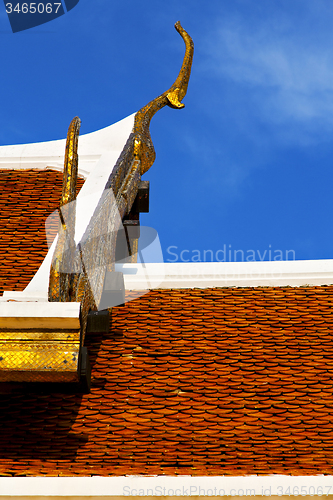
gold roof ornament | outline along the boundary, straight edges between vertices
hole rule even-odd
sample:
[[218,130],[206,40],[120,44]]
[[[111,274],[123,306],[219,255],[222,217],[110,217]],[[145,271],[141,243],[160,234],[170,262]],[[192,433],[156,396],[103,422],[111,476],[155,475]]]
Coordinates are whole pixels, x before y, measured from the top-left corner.
[[[61,257],[56,256],[56,262],[51,271],[49,296],[50,300],[68,300],[82,303],[82,312],[83,330],[85,330],[89,310],[97,310],[102,294],[106,271],[114,271],[116,240],[118,232],[121,228],[119,222],[130,212],[137,194],[142,175],[149,170],[155,159],[155,152],[149,129],[151,119],[157,111],[167,105],[175,109],[180,109],[184,107],[182,100],[186,94],[191,70],[194,47],[192,39],[178,21],[174,26],[185,42],[185,53],[181,69],[175,82],[169,89],[142,108],[135,115],[133,131],[109,179],[98,210],[88,225],[85,235],[84,244],[78,246],[73,269],[82,269],[81,273],[76,275],[76,281],[71,283],[72,288],[70,291],[68,278],[59,278],[58,273]],[[70,126],[67,142],[73,140]],[[108,226],[108,237],[100,237]],[[61,284],[66,282],[68,288],[64,289]],[[65,246],[63,236],[61,245]],[[111,192],[106,192],[112,188]],[[115,199],[111,196],[112,192]]]
[[141,164],[141,175],[148,171],[155,159],[155,152],[149,130],[150,121],[157,111],[167,105],[175,109],[182,109],[185,105],[181,102],[186,94],[189,81],[192,63],[194,48],[193,40],[182,27],[179,21],[174,26],[183,39],[186,47],[185,54],[180,72],[174,84],[166,91],[158,97],[153,100],[136,113],[135,119],[134,132],[135,136],[134,141],[134,152],[135,158],[140,160]]
[[[24,305],[17,307],[10,303],[15,292],[9,292],[8,298],[0,300],[0,382],[78,382],[84,370],[85,376],[89,376],[89,363],[84,341],[92,312],[102,313],[105,331],[109,328],[108,317],[104,314],[107,308],[120,304],[119,299],[115,302],[104,300],[106,283],[109,282],[108,297],[114,297],[114,291],[110,283],[119,282],[119,273],[115,273],[116,248],[119,231],[128,229],[132,219],[138,225],[140,211],[148,211],[138,209],[138,193],[146,189],[148,182],[141,182],[141,176],[148,171],[155,159],[155,153],[149,130],[150,121],[155,113],[166,105],[176,109],[184,108],[182,101],[187,90],[193,55],[193,41],[178,21],[174,26],[184,40],[186,49],[182,67],[174,84],[165,92],[150,102],[135,114],[133,128],[116,163],[107,164],[111,153],[104,154],[101,168],[103,183],[97,192],[98,198],[92,206],[79,204],[76,195],[78,171],[78,142],[81,119],[75,117],[68,128],[64,166],[62,193],[59,205],[59,229],[56,242],[49,252],[52,262],[43,269],[49,269],[48,284],[48,298],[42,306],[28,298],[30,291],[16,293],[23,294],[19,299]],[[81,191],[91,189],[96,199],[95,184],[88,178]],[[126,232],[130,256],[132,246],[137,248],[137,236],[130,238]],[[47,261],[48,255],[36,276]],[[90,386],[88,381],[83,386]]]
[[63,264],[68,268],[74,265],[75,243],[74,239],[75,231],[76,194],[78,170],[78,140],[81,121],[78,117],[75,117],[70,124],[67,135],[61,200],[59,213],[60,219],[58,239],[50,272],[49,291],[49,301],[71,302],[72,273],[66,273],[62,271]]

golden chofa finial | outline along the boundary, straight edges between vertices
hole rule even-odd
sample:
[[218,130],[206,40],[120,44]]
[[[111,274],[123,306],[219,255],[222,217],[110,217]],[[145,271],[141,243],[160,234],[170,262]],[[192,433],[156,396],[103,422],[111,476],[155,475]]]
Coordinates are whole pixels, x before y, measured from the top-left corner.
[[186,48],[182,66],[178,76],[173,85],[164,93],[150,102],[136,113],[134,127],[133,131],[134,135],[134,155],[136,159],[140,160],[141,164],[141,175],[148,171],[155,159],[155,152],[149,130],[150,121],[154,114],[160,109],[167,105],[175,109],[180,109],[184,107],[182,100],[186,94],[191,70],[194,49],[194,45],[192,39],[182,27],[179,21],[175,24],[175,28],[182,37],[185,43]]
[[75,230],[75,220],[76,216],[75,211],[76,207],[75,205],[78,171],[78,141],[81,122],[79,118],[75,116],[70,124],[67,135],[63,176],[62,193],[60,201],[60,208],[59,212],[60,220],[59,235],[52,262],[49,280],[49,301],[70,301],[69,295],[70,291],[69,281],[70,277],[67,273],[61,272],[64,265],[67,269],[71,269],[71,263],[74,259],[75,244],[74,240]]
[[180,101],[185,97],[187,90],[191,69],[193,56],[194,46],[192,38],[188,34],[182,27],[179,21],[175,24],[175,28],[182,37],[185,43],[186,50],[181,70],[175,82],[168,92],[167,97],[169,102],[168,105],[173,108],[178,109],[182,109],[185,105]]
[[62,195],[60,203],[60,207],[75,200],[76,196],[76,192],[78,168],[78,142],[81,120],[76,116],[71,122],[68,131],[67,136],[65,156],[62,191]]

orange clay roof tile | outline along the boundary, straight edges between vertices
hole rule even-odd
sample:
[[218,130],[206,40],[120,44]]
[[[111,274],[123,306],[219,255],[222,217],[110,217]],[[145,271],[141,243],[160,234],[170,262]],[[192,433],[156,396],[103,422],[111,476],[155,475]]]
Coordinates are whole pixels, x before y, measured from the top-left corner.
[[[62,185],[62,173],[50,170],[45,171],[33,170],[2,170],[0,176],[0,294],[5,290],[23,290],[36,272],[45,257],[48,248],[45,231],[45,221],[48,216],[59,207]],[[78,178],[78,189],[82,186],[83,180]],[[54,226],[54,237],[57,228]]]

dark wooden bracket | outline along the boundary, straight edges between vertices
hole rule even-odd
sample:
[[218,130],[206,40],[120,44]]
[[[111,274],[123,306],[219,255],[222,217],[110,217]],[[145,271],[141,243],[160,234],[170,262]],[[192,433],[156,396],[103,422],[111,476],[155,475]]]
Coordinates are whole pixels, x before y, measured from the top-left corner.
[[97,333],[108,333],[110,326],[110,319],[111,315],[108,309],[97,311],[90,311],[88,315],[87,322],[87,334],[92,332]]
[[140,182],[137,195],[133,204],[132,211],[133,212],[144,213],[148,213],[149,211],[149,185],[150,187],[149,181],[140,181]]

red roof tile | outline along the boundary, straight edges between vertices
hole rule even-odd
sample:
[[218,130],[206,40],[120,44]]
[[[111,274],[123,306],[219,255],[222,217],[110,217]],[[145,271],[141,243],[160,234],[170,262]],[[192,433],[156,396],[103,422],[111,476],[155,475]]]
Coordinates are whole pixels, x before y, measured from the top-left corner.
[[[5,290],[23,290],[39,268],[48,250],[45,229],[45,221],[48,216],[59,207],[62,187],[62,173],[50,170],[43,171],[35,170],[1,170],[0,176],[0,295]],[[78,179],[78,189],[82,186],[84,179]],[[58,228],[54,227],[54,236]]]

